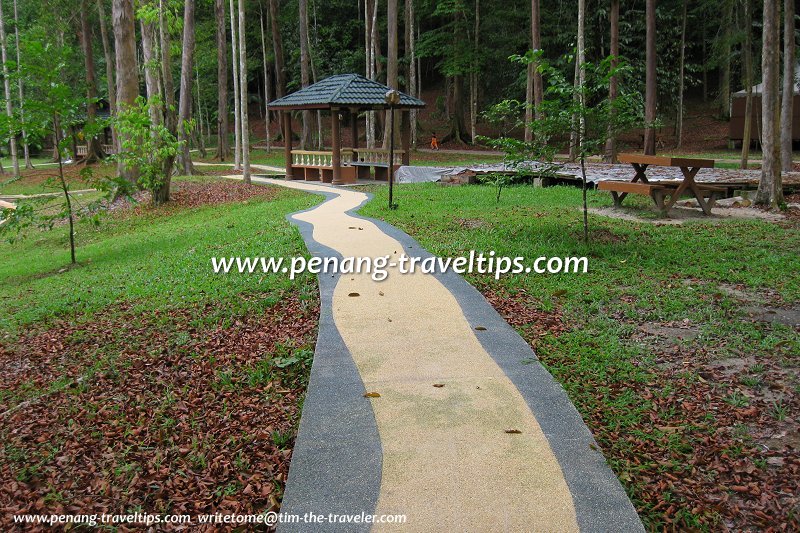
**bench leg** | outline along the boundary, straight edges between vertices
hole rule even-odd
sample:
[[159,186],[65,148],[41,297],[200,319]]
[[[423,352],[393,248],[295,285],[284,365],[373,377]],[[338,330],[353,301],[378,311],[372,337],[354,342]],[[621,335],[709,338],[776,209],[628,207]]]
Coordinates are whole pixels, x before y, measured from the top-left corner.
[[662,216],[667,216],[667,211],[665,203],[665,196],[664,191],[660,190],[655,190],[652,197],[659,211]]
[[612,199],[613,197],[614,207],[618,208],[622,206],[622,201],[625,197],[625,193],[620,194],[615,191],[611,191]]

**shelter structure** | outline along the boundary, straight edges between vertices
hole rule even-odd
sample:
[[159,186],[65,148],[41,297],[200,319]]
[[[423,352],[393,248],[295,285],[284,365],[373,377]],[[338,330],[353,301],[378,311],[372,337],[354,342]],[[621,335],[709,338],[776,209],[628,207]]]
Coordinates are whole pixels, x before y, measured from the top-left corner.
[[[731,100],[729,130],[729,140],[739,142],[743,140],[746,110],[746,89],[732,94]],[[752,86],[752,103],[751,140],[755,142],[761,140],[761,109],[762,83]],[[796,78],[794,87],[792,127],[792,138],[794,142],[800,141],[800,84]],[[800,63],[796,70],[800,74]]]
[[[410,155],[410,110],[425,108],[425,102],[401,92],[399,102],[391,107],[401,113],[400,140],[400,149],[395,151],[390,165],[389,150],[378,148],[363,148],[359,147],[358,114],[363,111],[390,110],[386,95],[392,88],[356,74],[343,74],[330,77],[269,103],[267,108],[283,113],[282,123],[285,153],[286,178],[319,181],[336,185],[354,183],[360,178],[370,178],[374,174],[375,179],[388,179],[389,172],[409,163]],[[329,111],[331,123],[331,151],[294,150],[292,146],[291,111]],[[342,147],[341,125],[343,121],[350,125],[352,146]]]

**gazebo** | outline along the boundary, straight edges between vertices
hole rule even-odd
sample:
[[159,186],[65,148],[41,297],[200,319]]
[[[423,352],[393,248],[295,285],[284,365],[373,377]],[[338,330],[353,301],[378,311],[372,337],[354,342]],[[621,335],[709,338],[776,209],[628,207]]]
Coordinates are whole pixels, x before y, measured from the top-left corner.
[[[342,74],[327,78],[268,104],[268,109],[283,112],[283,133],[285,148],[286,178],[331,183],[335,185],[353,183],[359,178],[369,178],[374,167],[375,179],[388,179],[390,167],[389,150],[376,148],[359,148],[358,143],[358,113],[362,111],[388,110],[390,106],[386,102],[386,95],[392,88],[356,74]],[[331,118],[332,149],[327,151],[292,150],[292,137],[291,112],[296,110],[329,111]],[[391,167],[392,171],[401,165],[409,165],[410,137],[409,110],[426,107],[423,101],[400,92],[400,101],[391,107],[401,112],[401,150],[395,150]],[[348,117],[351,130],[352,147],[343,148],[341,140],[341,120]]]

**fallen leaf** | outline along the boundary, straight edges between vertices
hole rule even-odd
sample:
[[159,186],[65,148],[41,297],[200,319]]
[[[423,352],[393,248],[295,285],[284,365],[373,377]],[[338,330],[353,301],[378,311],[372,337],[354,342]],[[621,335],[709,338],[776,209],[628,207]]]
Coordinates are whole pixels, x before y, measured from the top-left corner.
[[506,429],[505,432],[507,434],[521,434],[522,432],[520,430],[516,429]]
[[445,384],[437,383],[432,385],[434,386],[432,387],[441,388],[445,386]]
[[360,296],[360,294],[356,292],[352,292],[347,295],[350,297],[356,297]]
[[377,398],[381,396],[379,393],[375,392],[368,392],[364,394],[363,397],[368,398]]

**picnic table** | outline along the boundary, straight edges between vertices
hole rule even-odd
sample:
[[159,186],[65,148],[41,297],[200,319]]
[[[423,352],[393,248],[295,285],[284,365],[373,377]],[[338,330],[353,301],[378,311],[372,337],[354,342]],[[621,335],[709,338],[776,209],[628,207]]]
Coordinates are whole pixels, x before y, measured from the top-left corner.
[[[598,190],[607,190],[611,192],[615,206],[620,207],[625,197],[629,194],[640,194],[651,197],[661,212],[666,214],[682,195],[689,193],[695,197],[705,215],[710,215],[716,199],[724,195],[725,188],[696,183],[695,176],[701,168],[714,168],[714,160],[705,159],[653,156],[634,154],[618,154],[618,161],[631,164],[635,173],[631,181],[618,181],[612,180],[599,182]],[[669,180],[649,181],[645,172],[651,166],[675,167],[681,169],[682,179],[676,180]]]

